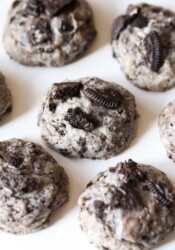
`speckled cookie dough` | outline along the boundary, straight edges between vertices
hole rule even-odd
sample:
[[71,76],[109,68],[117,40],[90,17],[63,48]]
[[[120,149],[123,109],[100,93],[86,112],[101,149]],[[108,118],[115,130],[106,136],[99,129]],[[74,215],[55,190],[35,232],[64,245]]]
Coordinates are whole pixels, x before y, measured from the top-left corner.
[[174,161],[175,163],[175,100],[171,102],[162,110],[162,111],[159,117],[159,121],[158,123],[160,135],[161,138],[167,153],[168,157]]
[[12,98],[10,90],[8,89],[6,83],[5,84],[5,79],[1,72],[0,73],[0,120],[2,119],[7,112],[11,110],[12,106]]
[[84,78],[74,81],[68,81],[53,84],[51,88],[43,100],[39,114],[38,124],[41,130],[42,137],[48,146],[52,148],[65,156],[72,157],[99,159],[106,159],[115,155],[128,146],[129,143],[135,134],[135,122],[136,118],[135,99],[131,93],[119,85],[113,83],[109,83],[95,77],[91,78]]
[[112,29],[112,44],[113,56],[116,57],[121,66],[121,67],[129,81],[138,87],[146,90],[155,91],[164,91],[175,86],[175,20],[175,13],[163,8],[146,4],[140,4],[138,5],[129,5],[126,14],[120,16],[114,21]]
[[55,208],[62,206],[62,204],[68,200],[68,178],[63,168],[59,166],[52,156],[45,152],[40,145],[18,139],[13,139],[0,142],[0,229],[7,232],[15,234],[25,234],[42,229],[48,226],[49,216]]
[[79,198],[78,203],[81,209],[79,215],[79,222],[82,230],[86,235],[88,240],[98,248],[102,250],[140,250],[149,249],[156,245],[170,233],[175,229],[175,190],[165,174],[159,170],[151,166],[137,163],[131,160],[129,160],[123,163],[121,162],[105,171],[98,174],[96,176],[93,180],[89,182],[85,190]]
[[32,66],[42,66],[53,67],[62,66],[76,60],[89,46],[96,36],[96,31],[94,26],[93,13],[88,3],[83,0],[17,0],[13,2],[9,13],[4,35],[4,45],[7,52],[11,58],[22,64]]

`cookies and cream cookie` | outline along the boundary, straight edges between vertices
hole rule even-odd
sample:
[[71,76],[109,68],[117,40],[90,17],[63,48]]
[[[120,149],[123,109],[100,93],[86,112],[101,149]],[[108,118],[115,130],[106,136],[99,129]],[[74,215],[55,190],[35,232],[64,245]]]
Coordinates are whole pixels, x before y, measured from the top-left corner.
[[0,121],[8,111],[11,110],[12,106],[12,98],[11,93],[6,84],[5,79],[1,72],[0,73]]
[[76,157],[98,159],[105,159],[114,156],[127,147],[131,140],[135,134],[136,106],[134,97],[130,92],[119,85],[107,82],[95,77],[91,78],[84,78],[74,81],[67,81],[53,84],[43,100],[39,114],[38,124],[41,130],[41,135],[47,145],[62,154],[69,157]]
[[10,139],[12,140],[1,141],[0,144],[0,229],[7,232],[17,234],[24,234],[45,228],[48,224],[49,217],[54,209],[63,205],[68,199],[68,178],[63,168],[59,166],[52,156],[47,153],[40,145],[30,142],[17,139]]
[[98,248],[102,250],[143,250],[150,249],[156,245],[170,233],[175,229],[175,190],[165,174],[159,170],[151,166],[138,163],[131,160],[127,161],[118,163],[115,167],[111,167],[105,171],[96,175],[96,177],[89,182],[85,190],[80,196],[78,202],[81,209],[79,215],[79,223],[83,232],[86,234],[88,240]]
[[4,34],[4,45],[6,50],[10,57],[22,64],[33,66],[61,66],[73,61],[83,53],[91,43],[93,41],[96,34],[92,11],[88,3],[83,0],[26,0],[15,0],[12,5],[8,15],[7,23]]
[[167,106],[163,109],[159,116],[159,120],[158,124],[159,128],[160,136],[166,150],[168,157],[174,161],[175,161],[175,101],[171,101],[173,102],[169,102]]
[[114,57],[116,57],[121,66],[121,67],[129,81],[139,88],[152,91],[163,91],[172,87],[175,86],[175,57],[174,53],[175,41],[175,13],[163,8],[152,5],[144,4],[140,4],[138,5],[129,5],[129,6],[125,14],[116,18],[113,24],[112,31],[112,48]]

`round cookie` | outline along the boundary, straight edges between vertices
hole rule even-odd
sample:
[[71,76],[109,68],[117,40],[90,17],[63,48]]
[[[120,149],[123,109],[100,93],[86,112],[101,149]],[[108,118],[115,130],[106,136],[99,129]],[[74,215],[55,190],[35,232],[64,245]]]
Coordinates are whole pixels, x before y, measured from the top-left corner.
[[159,128],[160,136],[166,150],[168,157],[171,159],[175,162],[175,101],[171,101],[173,102],[168,103],[168,105],[164,108],[159,116],[159,120],[158,124]]
[[124,162],[125,163],[120,162],[116,166],[98,174],[96,176],[93,180],[89,182],[85,190],[79,198],[78,203],[81,208],[79,215],[79,222],[82,230],[86,235],[88,240],[98,248],[102,250],[138,250],[149,249],[158,243],[174,230],[175,226],[175,190],[165,174],[159,170],[151,166],[137,163],[131,160]]
[[129,81],[139,88],[152,91],[164,91],[175,86],[175,56],[174,52],[175,42],[175,13],[163,8],[146,4],[141,4],[137,5],[129,5],[126,14],[120,16],[114,21],[112,29],[112,44],[113,56],[116,57],[121,66],[121,67]]
[[73,61],[83,53],[95,38],[96,32],[94,25],[93,14],[91,9],[87,3],[83,0],[26,0],[17,0],[13,2],[9,13],[4,35],[4,45],[6,50],[10,57],[22,64],[33,66],[43,66],[52,67],[62,66]]
[[16,234],[23,234],[30,233],[34,231],[42,229],[48,226],[49,216],[55,208],[62,206],[62,204],[68,200],[68,178],[63,168],[59,166],[52,156],[45,152],[40,145],[18,139],[13,139],[0,142],[0,229],[4,231]]
[[72,157],[99,159],[106,159],[117,154],[127,146],[135,134],[135,121],[136,117],[135,100],[134,96],[128,91],[119,85],[113,83],[109,83],[95,77],[93,78],[84,78],[74,81],[68,81],[53,84],[44,99],[39,114],[38,124],[41,130],[42,137],[48,146],[52,148],[65,156]]
[[12,105],[12,99],[10,90],[8,89],[6,83],[5,84],[5,79],[1,72],[0,73],[0,121],[6,113],[11,109]]

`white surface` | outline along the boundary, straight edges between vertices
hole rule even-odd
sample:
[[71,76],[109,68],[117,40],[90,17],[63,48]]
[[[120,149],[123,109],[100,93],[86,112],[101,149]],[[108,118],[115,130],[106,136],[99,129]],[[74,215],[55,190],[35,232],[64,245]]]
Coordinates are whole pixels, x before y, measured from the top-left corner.
[[[80,230],[77,221],[78,212],[77,199],[89,180],[98,172],[105,170],[108,166],[114,166],[117,162],[126,160],[130,158],[141,163],[150,164],[164,171],[173,182],[175,182],[175,164],[170,161],[167,156],[160,140],[157,123],[159,114],[162,109],[167,103],[175,98],[174,89],[168,91],[164,93],[152,93],[141,90],[131,85],[125,78],[116,60],[112,58],[110,42],[110,32],[113,19],[118,15],[124,12],[127,6],[131,1],[127,0],[123,1],[111,0],[89,0],[94,12],[95,16],[96,27],[98,31],[98,37],[93,45],[83,58],[76,62],[64,67],[51,69],[45,68],[31,68],[20,65],[9,59],[4,50],[2,44],[2,37],[7,11],[12,1],[10,0],[0,0],[0,69],[6,77],[8,85],[12,92],[13,98],[13,112],[0,122],[0,140],[8,139],[13,137],[27,139],[39,143],[45,147],[40,137],[40,131],[36,124],[38,109],[42,97],[52,83],[61,81],[65,79],[75,79],[86,76],[96,76],[106,80],[118,83],[125,87],[135,95],[137,104],[137,109],[140,115],[138,122],[138,130],[136,138],[133,140],[129,148],[116,157],[105,161],[79,160],[74,160],[65,158],[48,149],[47,149],[65,169],[70,179],[70,199],[68,203],[56,211],[52,217],[50,225],[47,229],[39,232],[23,236],[16,236],[3,233],[0,233],[0,249],[31,250],[56,250],[60,249],[65,250],[73,249],[80,250],[96,250],[87,240],[85,236]],[[175,231],[156,249],[163,250],[175,250]],[[173,0],[144,1],[147,2],[162,5],[175,11],[175,5]],[[136,0],[132,0],[132,3],[140,3]]]

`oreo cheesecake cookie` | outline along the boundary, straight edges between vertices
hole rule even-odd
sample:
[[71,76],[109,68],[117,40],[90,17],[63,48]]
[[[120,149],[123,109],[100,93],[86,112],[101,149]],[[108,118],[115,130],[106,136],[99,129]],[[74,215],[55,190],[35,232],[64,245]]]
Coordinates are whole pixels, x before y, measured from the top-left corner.
[[119,85],[107,82],[95,77],[91,78],[84,78],[74,81],[67,81],[53,84],[43,100],[39,114],[38,123],[41,130],[41,135],[47,145],[58,152],[68,157],[75,157],[97,159],[106,159],[114,156],[126,148],[135,134],[135,123],[137,114],[136,109],[135,98],[130,92]]
[[54,209],[63,205],[68,199],[68,178],[63,168],[59,166],[52,156],[47,153],[40,145],[30,142],[17,139],[10,139],[12,140],[1,141],[0,144],[0,229],[7,232],[15,234],[25,234],[40,230],[48,226],[49,217]]
[[152,247],[156,245],[170,233],[175,229],[175,190],[165,174],[159,170],[149,165],[140,164],[130,160],[127,161],[118,163],[115,167],[111,167],[105,171],[96,175],[94,179],[89,182],[85,190],[80,196],[78,202],[80,208],[79,219],[79,223],[82,230],[86,235],[88,240],[99,249],[104,250],[114,250],[118,249],[123,250],[141,250],[152,249]]
[[125,14],[116,18],[113,24],[112,31],[112,45],[113,55],[118,61],[128,80],[136,86],[143,89],[153,91],[164,91],[175,86],[175,58],[174,54],[175,40],[175,13],[161,7],[145,4],[141,4],[137,5],[129,5],[129,6]]
[[0,71],[0,120],[5,116],[7,112],[9,112],[12,108],[12,98],[11,93],[6,84],[5,79],[2,73]]
[[26,0],[15,0],[12,5],[8,15],[7,23],[4,34],[4,45],[7,52],[13,59],[22,64],[33,66],[42,66],[53,67],[62,66],[71,62],[78,58],[88,48],[95,37],[96,33],[92,11],[88,3],[83,0]]
[[169,102],[167,106],[163,109],[159,116],[159,120],[158,124],[159,128],[160,136],[166,150],[168,157],[174,161],[175,163],[175,101],[171,101],[173,102]]

